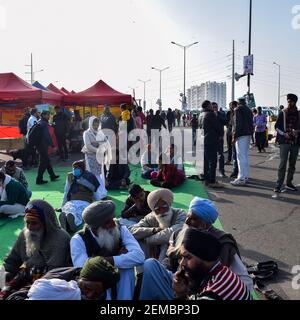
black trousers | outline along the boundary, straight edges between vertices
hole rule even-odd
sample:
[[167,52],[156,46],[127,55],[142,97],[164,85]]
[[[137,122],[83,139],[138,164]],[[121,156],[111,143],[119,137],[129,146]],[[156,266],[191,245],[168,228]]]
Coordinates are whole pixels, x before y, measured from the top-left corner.
[[56,135],[57,142],[58,144],[58,148],[59,154],[61,159],[67,159],[68,157],[68,151],[66,141],[66,136],[64,135]]
[[209,183],[214,183],[216,182],[216,178],[217,158],[218,148],[217,144],[212,144],[208,145],[204,145],[204,179]]
[[47,170],[50,177],[50,178],[54,178],[55,176],[48,153],[48,147],[44,145],[38,147],[39,156],[39,160],[38,175],[36,180],[39,181],[43,180],[43,176],[45,171]]
[[28,165],[28,161],[30,157],[31,159],[31,163],[29,164],[33,165],[37,164],[37,157],[36,148],[27,144],[26,143],[24,151],[22,155],[22,163],[24,167],[27,167]]
[[227,140],[228,154],[228,162],[231,162],[232,160],[232,147],[233,149],[232,140],[232,134],[231,132],[227,132],[226,136]]
[[219,167],[219,171],[221,174],[225,174],[225,165],[224,148],[224,139],[222,138],[220,138],[218,142],[218,150],[217,154],[218,154]]
[[232,149],[233,166],[233,170],[232,174],[236,176],[238,176],[239,171],[238,166],[237,155],[235,145],[234,143]]
[[263,132],[257,132],[255,133],[256,145],[258,149],[260,152],[265,148],[266,144],[266,133],[265,131]]
[[193,128],[192,129],[192,140],[193,146],[196,146],[197,140],[197,129]]

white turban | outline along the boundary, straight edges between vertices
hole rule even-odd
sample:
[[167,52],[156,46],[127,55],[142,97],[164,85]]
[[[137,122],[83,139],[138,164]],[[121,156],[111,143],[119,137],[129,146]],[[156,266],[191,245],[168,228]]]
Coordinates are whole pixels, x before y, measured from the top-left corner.
[[40,279],[34,282],[28,293],[28,300],[81,300],[81,292],[76,282],[72,280],[72,281],[68,282],[64,280],[58,279]]

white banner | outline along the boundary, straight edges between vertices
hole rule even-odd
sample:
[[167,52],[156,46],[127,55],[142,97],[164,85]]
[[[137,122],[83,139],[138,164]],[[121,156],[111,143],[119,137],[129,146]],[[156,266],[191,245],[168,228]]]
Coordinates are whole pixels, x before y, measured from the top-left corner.
[[250,56],[245,56],[244,59],[244,74],[246,75],[250,74],[253,75],[254,61],[254,56],[252,55],[248,55]]

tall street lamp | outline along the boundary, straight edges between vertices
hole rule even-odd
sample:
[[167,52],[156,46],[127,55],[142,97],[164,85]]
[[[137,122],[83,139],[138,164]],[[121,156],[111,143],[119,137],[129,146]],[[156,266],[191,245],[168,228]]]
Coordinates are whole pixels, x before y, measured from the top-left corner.
[[182,105],[182,109],[185,110],[186,108],[186,50],[194,45],[198,44],[200,42],[195,42],[191,44],[185,46],[174,42],[172,40],[171,44],[173,44],[183,49],[184,51],[184,87],[183,92]]
[[136,100],[135,89],[139,88],[137,87],[130,87],[130,86],[127,88],[132,89],[133,93],[134,100],[135,98]]
[[144,86],[144,96],[143,107],[145,113],[146,110],[146,83],[151,81],[151,79],[146,80],[146,81],[139,79],[137,80],[141,82],[142,82]]
[[274,65],[278,66],[279,70],[279,75],[278,90],[278,107],[280,106],[281,90],[281,65],[277,64],[279,63],[273,62]]
[[29,72],[25,72],[25,74],[30,74],[31,76],[31,84],[33,84],[35,80],[34,79],[35,73],[42,72],[45,70],[43,69],[36,71],[32,70],[34,69],[33,64],[33,55],[31,52],[31,64],[29,65],[24,65],[31,68],[31,71]]
[[[249,57],[251,55],[252,47],[252,0],[250,0],[250,4],[249,19],[249,36],[248,49],[248,53]],[[248,97],[250,97],[251,87],[251,75],[249,72],[248,76],[248,80],[247,82],[248,88]]]
[[152,69],[158,71],[160,74],[160,87],[159,91],[160,93],[158,103],[160,111],[162,110],[162,72],[170,68],[171,67],[167,67],[163,69],[159,69],[154,67],[152,67]]

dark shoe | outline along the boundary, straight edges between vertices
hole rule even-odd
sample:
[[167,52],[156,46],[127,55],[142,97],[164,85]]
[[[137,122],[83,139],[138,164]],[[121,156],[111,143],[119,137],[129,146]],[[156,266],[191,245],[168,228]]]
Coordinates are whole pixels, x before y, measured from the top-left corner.
[[214,182],[216,183],[211,183],[207,186],[213,189],[220,189],[224,188],[224,185],[218,182]]
[[232,174],[231,173],[230,178],[235,179],[239,176],[236,174]]
[[53,176],[52,178],[51,176],[51,181],[56,181],[61,177],[59,176]]
[[67,230],[67,223],[66,214],[63,212],[61,212],[59,216],[59,221],[62,229],[63,228],[65,230]]
[[296,191],[294,192],[298,191],[297,187],[296,187],[291,183],[286,185],[286,189],[292,191]]
[[281,193],[281,187],[277,186],[276,186],[274,190],[275,193]]
[[74,215],[69,213],[69,214],[66,215],[66,218],[68,226],[71,232],[74,233],[77,231],[77,227],[75,223],[75,219]]
[[43,185],[48,183],[48,181],[42,180],[36,180],[36,184],[39,185]]

